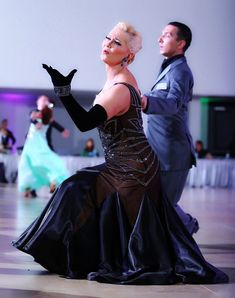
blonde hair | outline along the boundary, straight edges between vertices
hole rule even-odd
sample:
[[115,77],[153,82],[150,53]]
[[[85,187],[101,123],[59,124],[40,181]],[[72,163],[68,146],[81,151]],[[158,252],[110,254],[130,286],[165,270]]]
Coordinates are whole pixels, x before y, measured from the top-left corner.
[[127,33],[129,38],[128,39],[128,46],[130,50],[133,54],[136,54],[142,47],[142,39],[141,35],[138,31],[137,32],[133,26],[126,22],[119,22],[115,27],[119,28],[120,29]]

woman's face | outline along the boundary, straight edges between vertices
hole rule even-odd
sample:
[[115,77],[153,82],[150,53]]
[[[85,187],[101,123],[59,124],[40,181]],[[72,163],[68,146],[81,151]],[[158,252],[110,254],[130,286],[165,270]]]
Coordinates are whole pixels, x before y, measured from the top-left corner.
[[107,64],[111,66],[114,66],[122,63],[122,60],[127,57],[130,53],[130,51],[128,47],[128,37],[127,33],[120,29],[116,27],[107,35],[102,44],[101,60]]
[[92,148],[93,146],[93,142],[90,140],[88,140],[86,144],[87,149],[88,148]]
[[49,103],[49,99],[45,96],[40,96],[37,100],[37,106],[38,110],[42,110],[46,105],[47,107]]

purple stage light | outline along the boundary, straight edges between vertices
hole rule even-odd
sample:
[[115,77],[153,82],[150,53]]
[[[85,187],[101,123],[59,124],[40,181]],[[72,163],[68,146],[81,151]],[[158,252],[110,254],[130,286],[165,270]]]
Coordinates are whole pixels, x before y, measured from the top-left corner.
[[33,101],[31,100],[35,100],[35,95],[20,93],[0,93],[0,99],[4,101],[11,102],[20,103],[29,104]]

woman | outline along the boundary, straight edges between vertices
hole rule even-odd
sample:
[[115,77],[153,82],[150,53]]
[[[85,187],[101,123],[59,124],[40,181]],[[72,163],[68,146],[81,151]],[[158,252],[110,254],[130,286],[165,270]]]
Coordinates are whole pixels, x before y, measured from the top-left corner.
[[8,119],[3,119],[1,123],[0,132],[0,152],[6,153],[10,151],[16,142],[16,139],[13,134],[8,128]]
[[95,157],[99,156],[99,153],[95,147],[95,144],[93,138],[88,138],[90,139],[87,139],[84,149],[81,153],[81,156],[86,157]]
[[46,134],[49,124],[52,119],[52,111],[47,105],[40,111],[33,111],[35,123],[31,123],[29,129],[20,159],[18,170],[18,190],[23,193],[25,197],[36,197],[36,190],[37,190],[44,186],[50,186],[50,192],[54,192],[55,188],[69,176],[68,172],[62,159],[49,148],[46,138]]
[[211,283],[228,282],[228,276],[205,261],[196,244],[171,206],[162,196],[159,173],[159,164],[157,159],[148,143],[143,131],[141,115],[141,105],[137,82],[127,67],[134,59],[135,55],[141,47],[141,37],[132,26],[125,23],[118,23],[103,41],[101,58],[106,65],[107,79],[103,89],[96,97],[92,109],[87,112],[77,103],[70,93],[70,83],[76,70],[72,71],[67,77],[62,76],[58,71],[50,67],[43,65],[50,75],[56,91],[78,128],[83,131],[91,129],[98,126],[100,137],[103,145],[106,163],[97,167],[89,168],[80,171],[61,184],[42,213],[20,237],[17,241],[13,243],[15,247],[33,256],[37,262],[50,271],[63,275],[69,278],[85,278],[98,281],[119,284],[170,284],[179,282],[190,283]]

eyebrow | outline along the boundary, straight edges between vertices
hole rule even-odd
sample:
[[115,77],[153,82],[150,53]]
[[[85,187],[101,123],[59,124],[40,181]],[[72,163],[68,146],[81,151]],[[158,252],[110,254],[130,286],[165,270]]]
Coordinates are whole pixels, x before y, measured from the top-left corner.
[[162,34],[171,34],[172,36],[172,32],[168,31],[162,31]]
[[113,39],[113,40],[121,42],[121,40],[117,38],[112,38],[112,36],[108,35],[106,36]]

